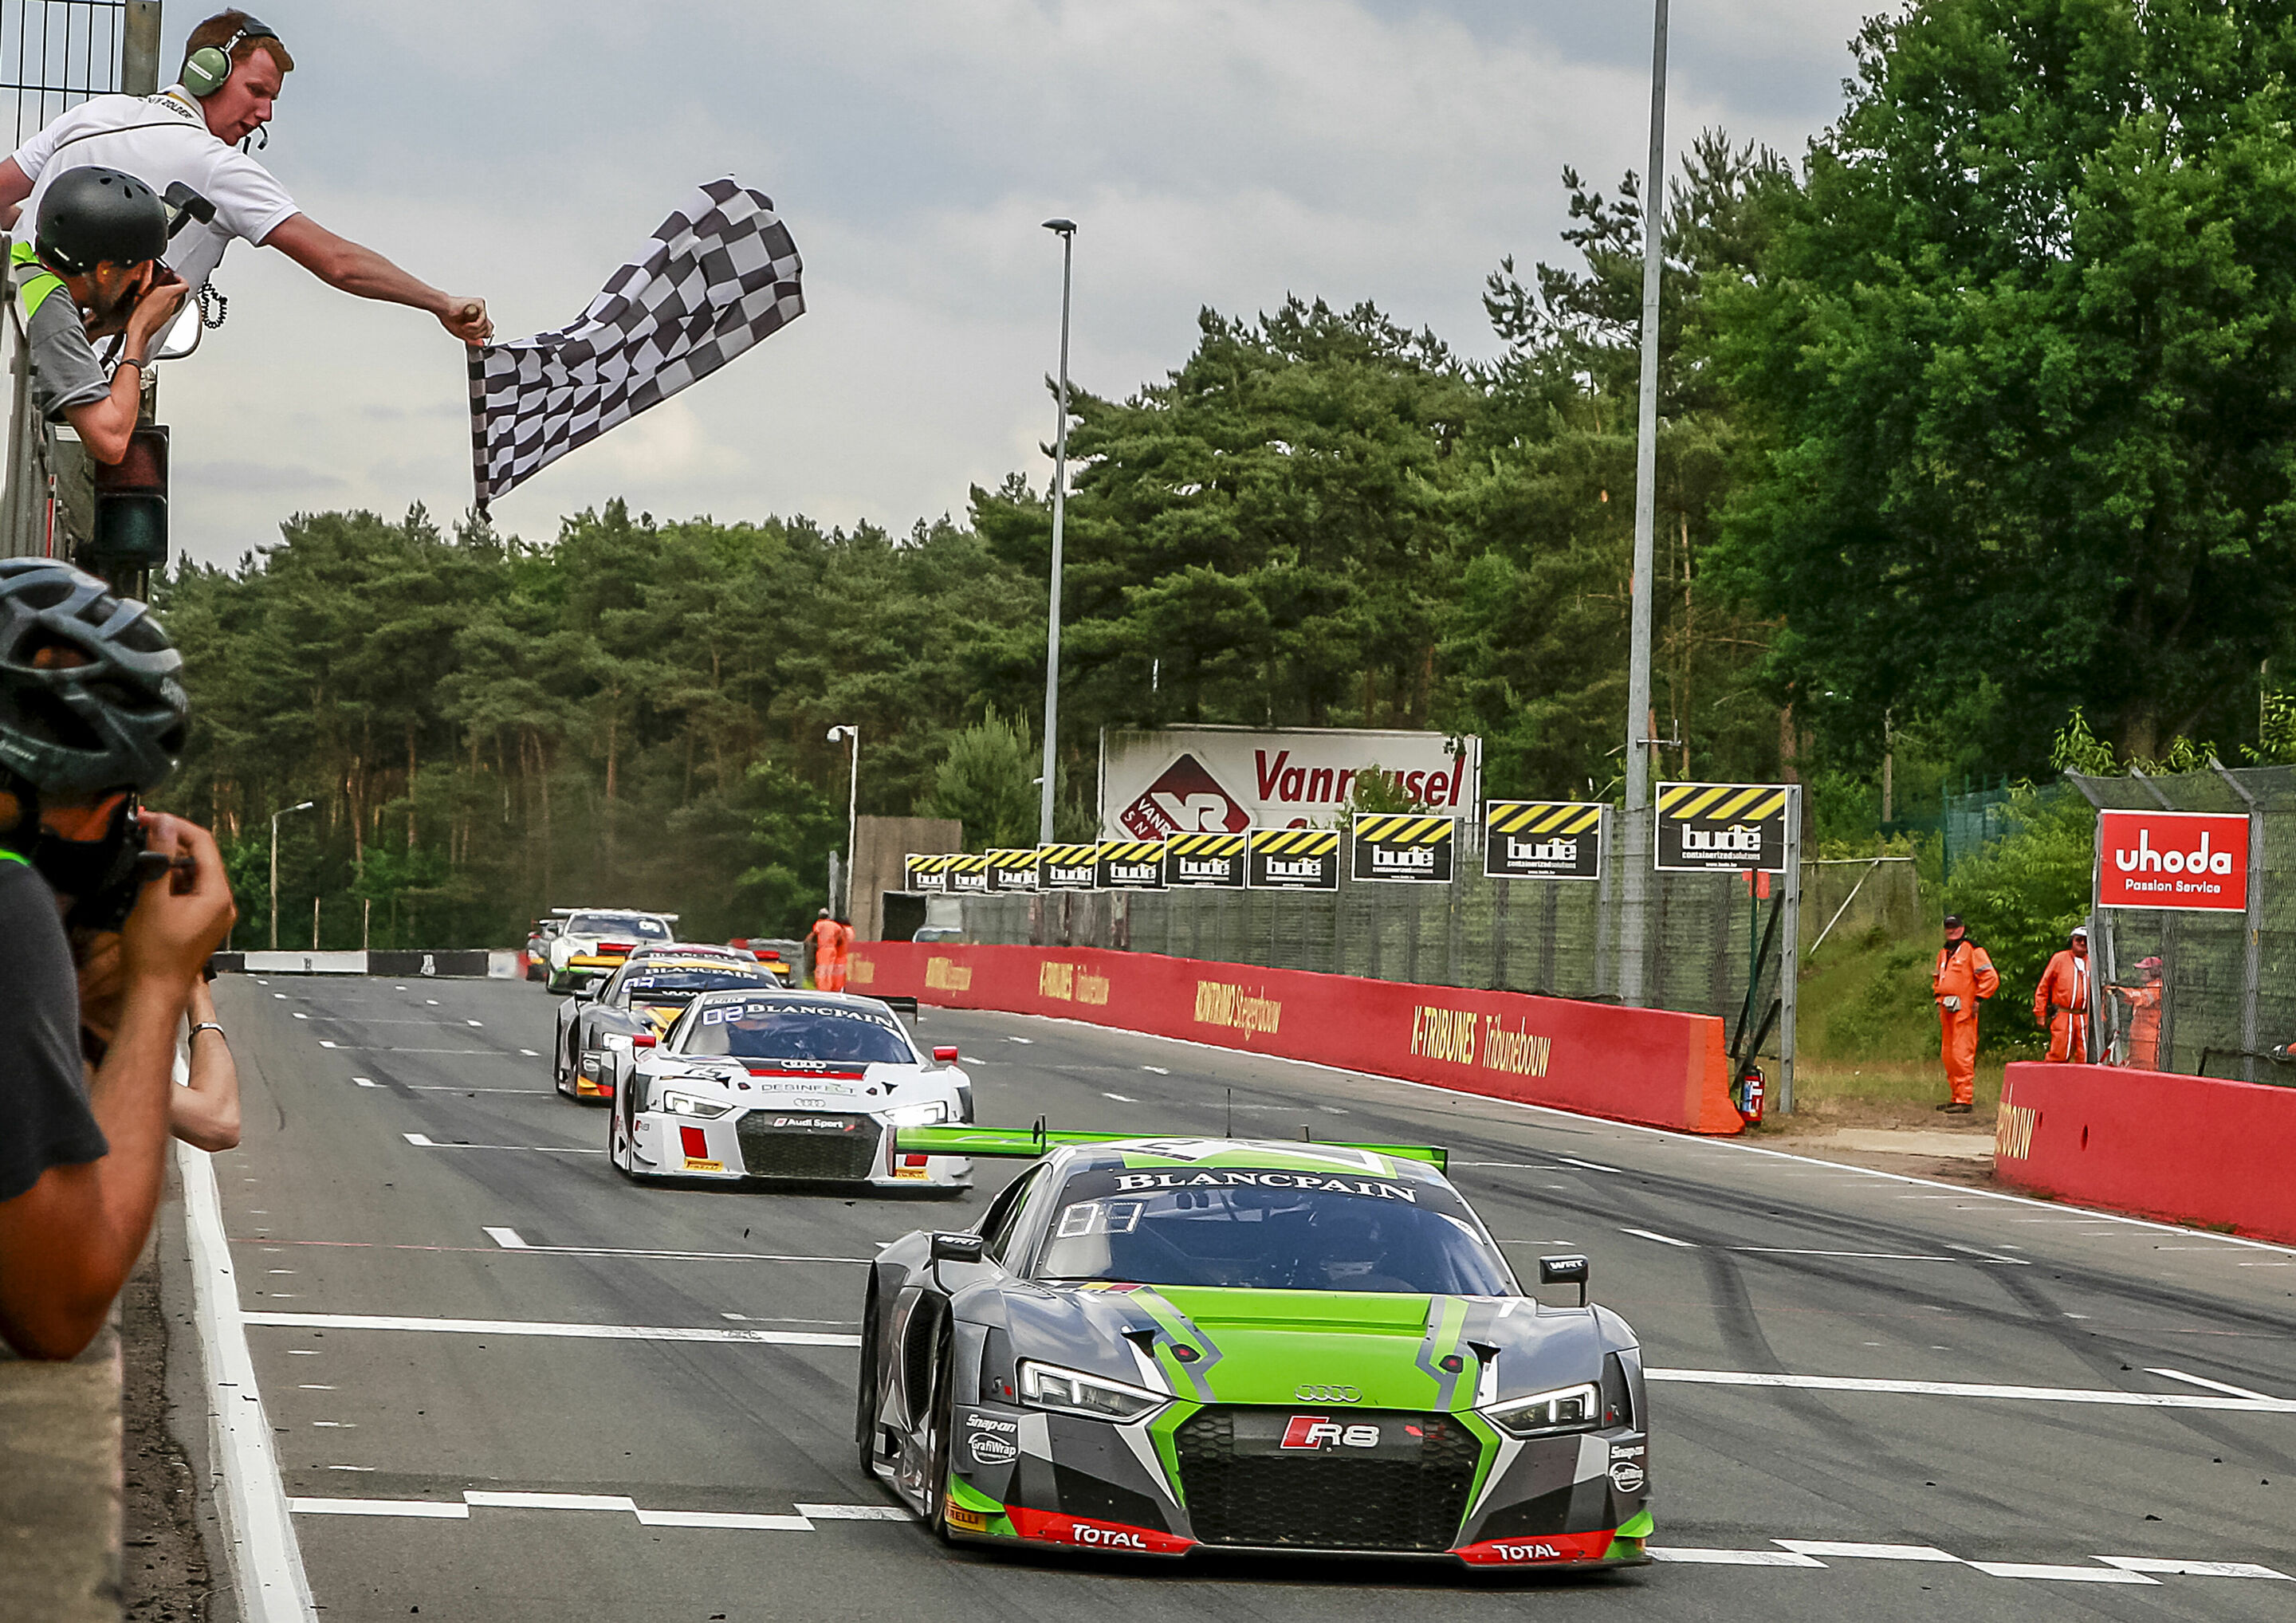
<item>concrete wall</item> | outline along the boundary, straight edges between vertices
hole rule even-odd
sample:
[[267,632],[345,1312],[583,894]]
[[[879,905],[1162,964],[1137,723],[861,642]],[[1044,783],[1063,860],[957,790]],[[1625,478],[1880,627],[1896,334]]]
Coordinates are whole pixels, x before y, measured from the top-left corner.
[[904,889],[906,857],[910,854],[939,854],[964,850],[963,825],[958,820],[860,816],[857,823],[853,871],[849,890],[851,900],[850,920],[857,940],[877,940],[882,936],[882,898],[883,891]]

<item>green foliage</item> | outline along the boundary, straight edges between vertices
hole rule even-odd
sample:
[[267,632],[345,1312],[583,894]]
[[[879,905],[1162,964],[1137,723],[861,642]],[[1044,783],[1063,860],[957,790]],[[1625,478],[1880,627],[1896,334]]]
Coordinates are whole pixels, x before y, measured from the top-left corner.
[[931,797],[920,807],[921,815],[958,820],[963,824],[968,848],[978,851],[1032,846],[1039,826],[1041,758],[1024,724],[1006,720],[990,705],[981,721],[955,735],[936,775]]
[[2078,702],[2103,717],[2124,754],[2147,758],[2168,735],[2249,727],[2258,660],[2284,648],[2296,601],[2296,170],[2290,143],[2296,36],[2281,0],[1919,0],[1863,28],[1848,110],[1811,151],[1807,174],[1752,279],[1713,288],[1723,370],[1763,443],[1733,507],[1726,558],[1735,586],[1787,622],[1767,666],[1775,692],[1839,695],[1820,723],[1837,754],[1870,761],[1884,712],[1941,714],[1972,678],[1990,678],[2006,701],[1984,742],[1997,767],[2038,768],[2050,724]]
[[1939,1037],[1938,1020],[1930,982],[1937,944],[1916,942],[1891,944],[1864,942],[1830,962],[1802,983],[1803,1005],[1819,1013],[1808,1046],[1810,1058],[1838,1061],[1890,1059],[1906,1061],[1936,1054]]
[[1980,1039],[1988,1048],[2033,1042],[2038,1029],[2030,1018],[2030,997],[2049,959],[2089,914],[2096,815],[2086,798],[2069,791],[2038,791],[2028,783],[2013,791],[2013,809],[2022,817],[2022,828],[1957,865],[1946,889],[1946,910],[1961,914],[1972,938],[1986,948],[2003,981],[2001,990],[1985,1009]]

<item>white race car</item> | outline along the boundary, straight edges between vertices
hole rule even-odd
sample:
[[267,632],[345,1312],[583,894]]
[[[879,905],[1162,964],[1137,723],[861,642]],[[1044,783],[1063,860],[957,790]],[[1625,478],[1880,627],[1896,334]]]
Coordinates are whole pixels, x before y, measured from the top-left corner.
[[928,1059],[885,1002],[846,994],[749,989],[704,993],[694,999],[657,1042],[638,1037],[633,1048],[603,1056],[616,1071],[608,1149],[613,1166],[633,1179],[849,1183],[896,1190],[957,1192],[972,1184],[970,1158],[898,1152],[894,1128],[972,1121],[972,1088],[953,1047],[934,1048]]
[[547,943],[545,980],[550,992],[564,994],[581,982],[603,978],[620,968],[630,954],[646,947],[669,944],[675,939],[672,927],[678,916],[623,910],[558,908],[552,911],[563,922]]

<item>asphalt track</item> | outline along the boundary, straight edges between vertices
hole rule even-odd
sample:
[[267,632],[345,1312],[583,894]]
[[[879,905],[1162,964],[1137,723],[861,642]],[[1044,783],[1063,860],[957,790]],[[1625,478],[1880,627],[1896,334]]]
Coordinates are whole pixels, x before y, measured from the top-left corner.
[[2295,1253],[1292,1064],[1025,1017],[927,1010],[923,1035],[968,1055],[982,1120],[1186,1133],[1431,1141],[1451,1147],[1453,1174],[1517,1258],[1571,1248],[1591,1256],[1595,1293],[1637,1326],[1652,1366],[1658,1565],[1590,1579],[1475,1576],[1445,1565],[1218,1561],[1155,1566],[945,1550],[858,1476],[849,1439],[862,1260],[911,1227],[968,1225],[1018,1163],[983,1163],[980,1189],[960,1202],[632,1188],[603,1160],[603,1113],[554,1096],[545,1072],[554,1000],[524,983],[231,977],[217,988],[244,1076],[246,1142],[215,1164],[254,1357],[313,1593],[325,1619],[484,1620],[1006,1618],[1389,1619],[1402,1606],[1468,1619],[1543,1612],[1660,1619],[2281,1619],[2296,1609]]

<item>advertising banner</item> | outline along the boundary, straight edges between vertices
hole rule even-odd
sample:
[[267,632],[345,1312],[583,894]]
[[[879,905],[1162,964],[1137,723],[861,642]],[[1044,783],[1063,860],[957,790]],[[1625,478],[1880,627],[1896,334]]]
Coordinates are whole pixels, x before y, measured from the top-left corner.
[[1603,806],[1595,803],[1492,800],[1484,808],[1484,874],[1488,878],[1600,879],[1603,869]]
[[946,865],[947,890],[957,894],[987,894],[989,889],[989,858],[986,854],[961,855],[948,857]]
[[1657,837],[1654,866],[1661,872],[1784,872],[1787,816],[1793,799],[1791,785],[1660,783],[1657,787]]
[[953,857],[945,854],[926,855],[908,854],[905,860],[905,890],[918,893],[945,893],[947,889],[947,865]]
[[1176,833],[1165,840],[1165,880],[1169,888],[1244,888],[1246,882],[1245,837],[1244,833]]
[[1163,866],[1165,850],[1164,840],[1112,840],[1099,841],[1095,859],[1095,884],[1098,889],[1116,890],[1160,890],[1164,889]]
[[1037,889],[1038,852],[1036,848],[992,850],[988,852],[989,889],[994,893],[1032,892]]
[[1044,844],[1038,848],[1038,889],[1045,890],[1091,890],[1096,889],[1096,843]]
[[2103,907],[2244,912],[2248,898],[2249,821],[2246,815],[2106,809],[2100,811],[2097,837],[2098,903]]
[[1251,829],[1247,832],[1248,884],[1252,889],[1291,890],[1337,890],[1340,878],[1340,834],[1333,830]]
[[1240,832],[1252,827],[1278,828],[1328,824],[1345,808],[1357,777],[1375,771],[1430,812],[1453,811],[1480,803],[1480,740],[1431,732],[1352,729],[1268,729],[1201,726],[1103,734],[1099,812],[1103,838],[1157,839],[1180,832]]
[[1352,876],[1356,881],[1376,882],[1449,882],[1455,874],[1456,819],[1447,816],[1405,815],[1358,816],[1352,827]]

